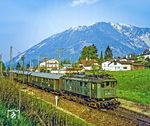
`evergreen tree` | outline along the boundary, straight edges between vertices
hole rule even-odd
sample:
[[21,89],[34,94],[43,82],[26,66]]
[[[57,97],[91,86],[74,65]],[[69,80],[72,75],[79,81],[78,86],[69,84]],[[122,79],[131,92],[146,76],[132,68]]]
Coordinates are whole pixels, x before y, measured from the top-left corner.
[[105,51],[104,59],[107,60],[111,60],[113,57],[112,51],[108,45]]
[[30,68],[30,64],[28,63],[26,66],[27,70],[28,69]]
[[148,56],[145,60],[144,66],[145,65],[146,67],[150,67],[150,58]]
[[21,66],[19,62],[18,62],[16,66],[16,70],[20,70],[21,68]]
[[71,63],[69,59],[65,59],[67,60],[63,60],[62,63],[63,64],[70,64]]
[[101,50],[101,52],[99,60],[100,65],[103,61],[103,54]]
[[95,45],[94,44],[90,46],[85,46],[82,50],[81,54],[80,59],[86,59],[86,57],[89,61],[89,59],[93,59],[98,60],[98,58],[97,49]]

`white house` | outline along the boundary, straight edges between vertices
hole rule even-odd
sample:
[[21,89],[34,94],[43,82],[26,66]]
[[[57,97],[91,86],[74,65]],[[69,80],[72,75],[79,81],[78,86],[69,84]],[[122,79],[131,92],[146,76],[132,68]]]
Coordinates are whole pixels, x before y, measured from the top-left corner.
[[41,62],[39,66],[42,67],[46,67],[48,69],[58,69],[59,68],[59,64],[58,60],[52,59],[48,60],[47,60],[43,62]]
[[144,58],[147,59],[145,58],[150,58],[150,53],[148,54],[144,54]]
[[110,65],[111,61],[105,61],[107,62],[103,62],[102,65],[102,69],[105,70],[109,70],[109,63]]
[[102,68],[103,70],[114,71],[122,71],[131,70],[132,69],[132,65],[130,63],[126,62],[122,62],[112,61],[113,62],[109,61],[105,61],[107,62],[102,63]]

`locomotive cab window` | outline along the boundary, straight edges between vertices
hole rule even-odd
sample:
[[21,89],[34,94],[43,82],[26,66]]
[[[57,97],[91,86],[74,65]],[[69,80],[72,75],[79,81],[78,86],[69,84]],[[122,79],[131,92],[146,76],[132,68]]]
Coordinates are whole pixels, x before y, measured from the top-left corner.
[[114,88],[116,86],[116,82],[105,82],[101,84],[102,89],[103,88],[108,87]]
[[115,87],[115,82],[111,82],[111,87]]
[[101,84],[102,89],[103,88],[107,87],[111,87],[111,82],[105,82]]
[[101,87],[104,88],[104,83],[103,84],[102,82]]
[[108,87],[109,86],[109,82],[106,82],[106,86]]

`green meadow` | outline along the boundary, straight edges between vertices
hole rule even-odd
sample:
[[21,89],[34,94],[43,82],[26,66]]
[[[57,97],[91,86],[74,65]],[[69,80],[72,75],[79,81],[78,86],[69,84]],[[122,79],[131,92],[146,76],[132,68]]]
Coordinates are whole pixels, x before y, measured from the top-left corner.
[[129,100],[145,105],[150,105],[150,71],[149,69],[145,70],[147,69],[143,70],[129,71],[122,71],[114,72],[110,72],[110,74],[111,74],[117,79],[118,83],[117,91],[117,95],[121,98]]

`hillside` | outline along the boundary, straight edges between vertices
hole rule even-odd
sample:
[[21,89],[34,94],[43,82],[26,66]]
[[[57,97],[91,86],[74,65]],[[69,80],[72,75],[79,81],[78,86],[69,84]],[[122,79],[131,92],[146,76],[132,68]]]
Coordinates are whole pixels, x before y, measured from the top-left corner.
[[23,54],[25,55],[25,63],[30,63],[28,62],[32,59],[36,65],[38,57],[38,56],[45,57],[54,58],[58,58],[58,48],[63,48],[66,50],[61,53],[61,57],[64,59],[71,59],[72,61],[76,61],[79,57],[81,51],[84,46],[95,44],[98,48],[98,52],[100,55],[100,51],[104,51],[108,45],[110,46],[113,51],[114,56],[124,56],[127,54],[132,53],[136,53],[136,54],[140,53],[150,46],[150,28],[141,28],[129,25],[127,25],[115,23],[110,22],[110,23],[103,22],[99,22],[90,26],[81,26],[73,28],[71,28],[61,33],[53,35],[50,37],[44,40],[38,44],[29,49],[20,55],[16,56],[13,60],[14,64],[16,64],[20,59]]

